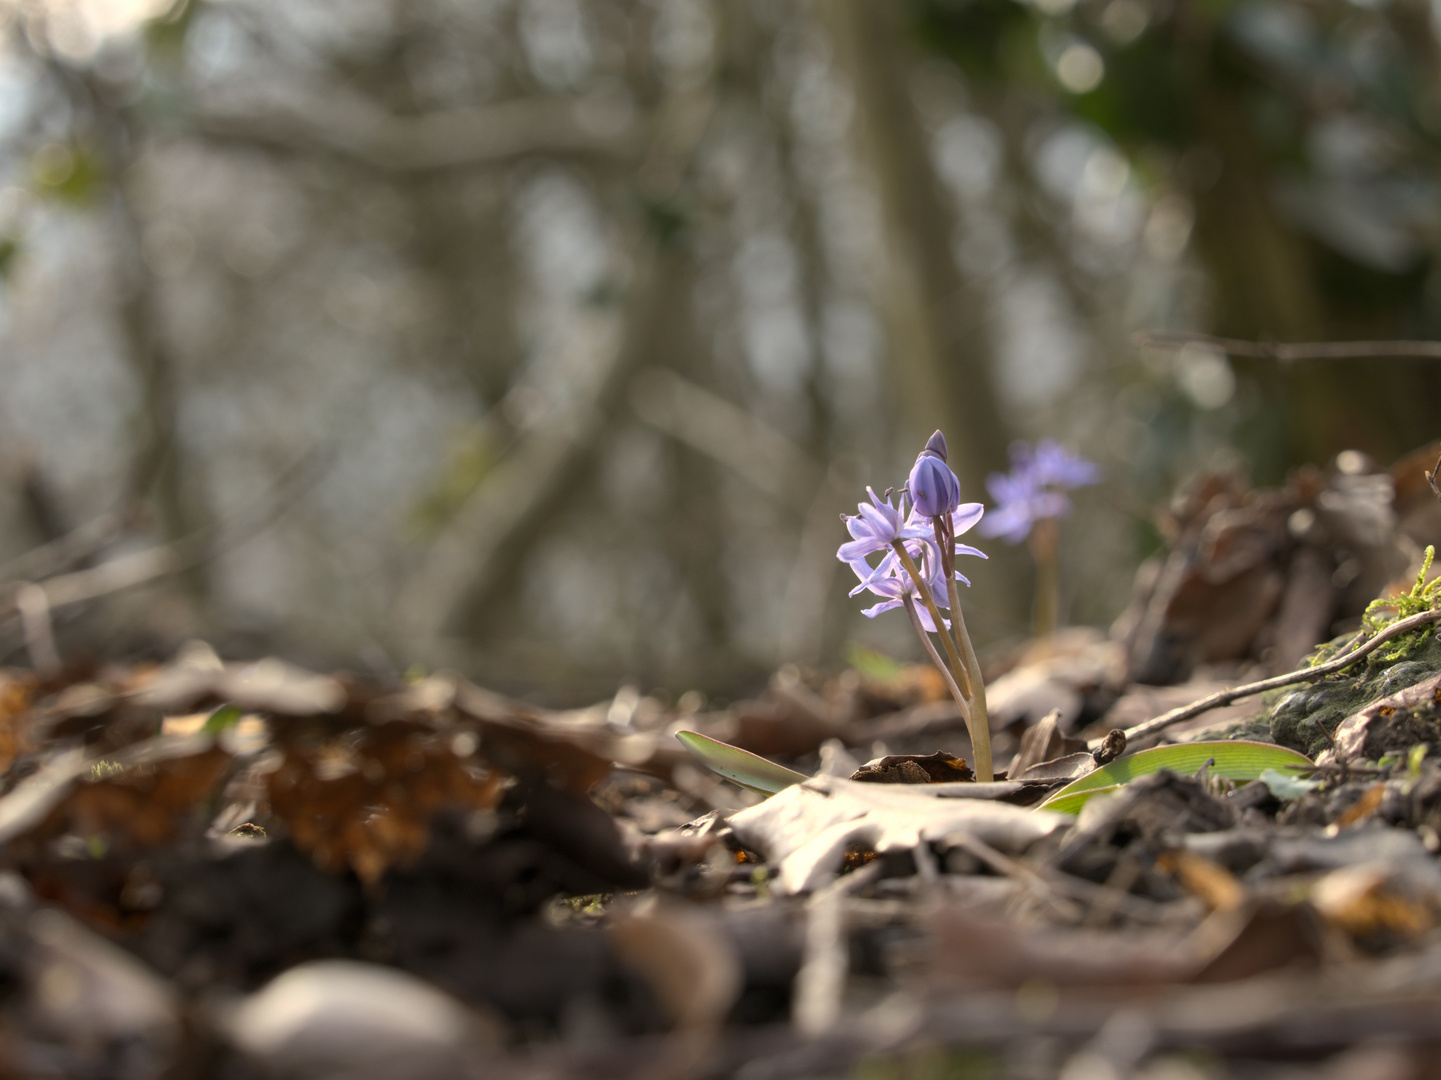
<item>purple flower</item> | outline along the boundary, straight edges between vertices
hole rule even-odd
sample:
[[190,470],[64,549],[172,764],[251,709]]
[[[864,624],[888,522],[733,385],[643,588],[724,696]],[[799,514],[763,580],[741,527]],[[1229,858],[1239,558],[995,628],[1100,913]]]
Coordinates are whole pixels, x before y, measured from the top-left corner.
[[858,515],[843,517],[853,540],[840,546],[837,552],[838,559],[853,565],[878,551],[889,551],[894,540],[924,539],[932,534],[929,521],[903,520],[902,511],[892,506],[888,491],[884,501],[868,486],[871,502],[858,504]]
[[[1041,486],[1073,488],[1099,483],[1103,475],[1098,465],[1071,453],[1054,440],[1046,438],[1039,441],[1029,462],[1030,467]],[[1020,449],[1023,455],[1026,448],[1022,442]]]
[[986,479],[987,486],[997,505],[981,526],[981,535],[1001,537],[1013,544],[1026,540],[1036,522],[1042,519],[1068,516],[1073,506],[1064,489],[1099,483],[1102,471],[1094,463],[1072,454],[1053,440],[1043,438],[1033,452],[1025,443],[1019,442],[1011,447],[1013,467],[1009,474],[994,473]]
[[[890,491],[883,500],[868,486],[869,503],[860,503],[857,515],[843,516],[852,540],[839,546],[836,557],[850,566],[861,582],[849,594],[871,591],[884,599],[864,612],[869,618],[902,605],[906,597],[919,598],[917,587],[894,547],[899,541],[922,574],[938,606],[949,607],[949,593],[938,535],[954,543],[954,553],[986,558],[985,554],[972,546],[954,542],[954,538],[970,530],[985,515],[982,503],[959,503],[959,481],[946,465],[946,443],[940,431],[935,432],[916,461],[900,509],[892,504]],[[933,620],[922,604],[917,606],[924,627],[934,633]],[[884,553],[874,568],[869,561],[870,555]],[[955,578],[969,586],[969,580],[957,571]]]
[[[920,601],[919,592],[914,581],[893,552],[874,571],[863,561],[852,563],[851,568],[862,581],[848,594],[853,596],[866,589],[884,598],[882,602],[862,611],[867,618],[874,618],[883,612],[901,607],[905,597],[914,597],[920,622],[928,632],[936,632],[936,628],[928,610]],[[921,558],[921,542],[906,544],[908,551],[926,576],[928,587],[938,608],[949,609],[948,591],[945,586],[944,573],[935,560]]]
[[946,464],[946,445],[942,433],[937,429],[917,458],[909,476],[906,490],[917,510],[927,518],[940,516],[954,511],[959,504],[960,496],[959,480]]
[[[885,598],[884,602],[862,611],[869,618],[902,605],[904,596],[920,597],[913,580],[894,550],[890,549],[873,570],[864,557],[845,559],[860,580],[849,596],[867,590]],[[949,601],[944,572],[930,520],[914,508],[898,535],[902,538],[907,552],[926,577],[927,584],[938,606],[948,608]],[[979,503],[967,503],[959,506],[950,516],[954,535],[966,532],[982,518],[984,507]],[[984,552],[967,544],[955,543],[955,553],[987,558]],[[917,605],[927,630],[934,631],[933,622],[923,605]],[[955,579],[969,586],[970,580],[957,570]],[[859,540],[856,545],[843,545],[842,550],[859,546]]]

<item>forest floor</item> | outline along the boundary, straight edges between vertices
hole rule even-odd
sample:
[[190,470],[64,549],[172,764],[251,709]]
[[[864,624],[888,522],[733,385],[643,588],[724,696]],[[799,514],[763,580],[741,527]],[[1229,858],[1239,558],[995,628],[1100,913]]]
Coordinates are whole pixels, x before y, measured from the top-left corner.
[[[229,664],[197,644],[163,665],[103,666],[44,677],[17,668],[0,673],[0,988],[0,1075],[32,1077],[747,1077],[1148,1077],[1423,1077],[1441,1066],[1441,653],[1427,625],[1341,671],[1308,676],[1133,739],[1130,748],[1200,737],[1280,741],[1311,756],[1316,768],[1282,778],[1230,780],[1208,768],[1153,772],[1064,815],[1035,805],[1098,752],[1106,735],[1274,669],[1306,607],[1284,599],[1308,571],[1302,544],[1226,548],[1212,527],[1171,541],[1205,589],[1161,572],[1114,634],[1073,628],[993,655],[987,661],[997,763],[1016,778],[985,787],[915,781],[903,755],[968,757],[964,722],[933,671],[862,653],[839,675],[783,667],[760,698],[709,711],[695,694],[673,703],[626,688],[590,709],[546,711],[441,673],[395,685],[301,670],[277,659]],[[764,800],[709,773],[673,737],[686,728],[793,766],[813,778]],[[1243,633],[1231,581],[1275,564],[1281,591]],[[1224,622],[1236,655],[1222,660],[1187,649]],[[1182,681],[1163,686],[1134,676],[1166,650]],[[1194,519],[1234,527],[1245,492]],[[1264,514],[1294,529],[1296,508],[1282,499]]]

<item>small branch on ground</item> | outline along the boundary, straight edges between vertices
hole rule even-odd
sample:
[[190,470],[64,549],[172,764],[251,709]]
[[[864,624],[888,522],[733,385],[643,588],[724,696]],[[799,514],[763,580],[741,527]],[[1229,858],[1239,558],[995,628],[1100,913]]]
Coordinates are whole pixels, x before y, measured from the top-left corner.
[[[1441,609],[1435,609],[1398,620],[1352,650],[1325,663],[1286,674],[1224,690],[1131,727],[1124,731],[1128,743],[1199,715],[1213,708],[1229,704],[1244,697],[1320,678],[1353,665],[1384,643],[1417,628],[1441,621]],[[1101,739],[1090,744],[1093,750],[1101,745]]]

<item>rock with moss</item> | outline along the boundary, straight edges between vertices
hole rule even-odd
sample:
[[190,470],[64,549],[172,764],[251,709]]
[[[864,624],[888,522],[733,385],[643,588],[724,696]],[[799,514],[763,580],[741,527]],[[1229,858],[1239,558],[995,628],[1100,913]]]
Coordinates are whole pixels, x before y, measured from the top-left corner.
[[[1272,741],[1313,756],[1328,745],[1335,730],[1344,719],[1371,702],[1404,689],[1441,670],[1441,643],[1431,627],[1403,636],[1370,654],[1354,667],[1311,684],[1285,688],[1268,700],[1266,716]],[[1354,632],[1319,646],[1308,662],[1323,663],[1357,642]]]

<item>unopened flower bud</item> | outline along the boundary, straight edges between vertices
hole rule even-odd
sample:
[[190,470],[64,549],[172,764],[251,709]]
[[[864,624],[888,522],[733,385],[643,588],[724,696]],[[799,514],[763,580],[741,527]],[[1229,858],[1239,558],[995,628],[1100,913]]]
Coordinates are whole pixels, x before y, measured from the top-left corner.
[[946,462],[948,459],[946,442],[942,433],[938,428],[933,434],[928,441],[923,452],[929,452],[934,454],[940,458],[942,462]]
[[959,480],[946,464],[944,438],[938,430],[918,457],[910,473],[907,489],[917,512],[926,517],[934,517],[951,514],[958,507],[960,500]]

